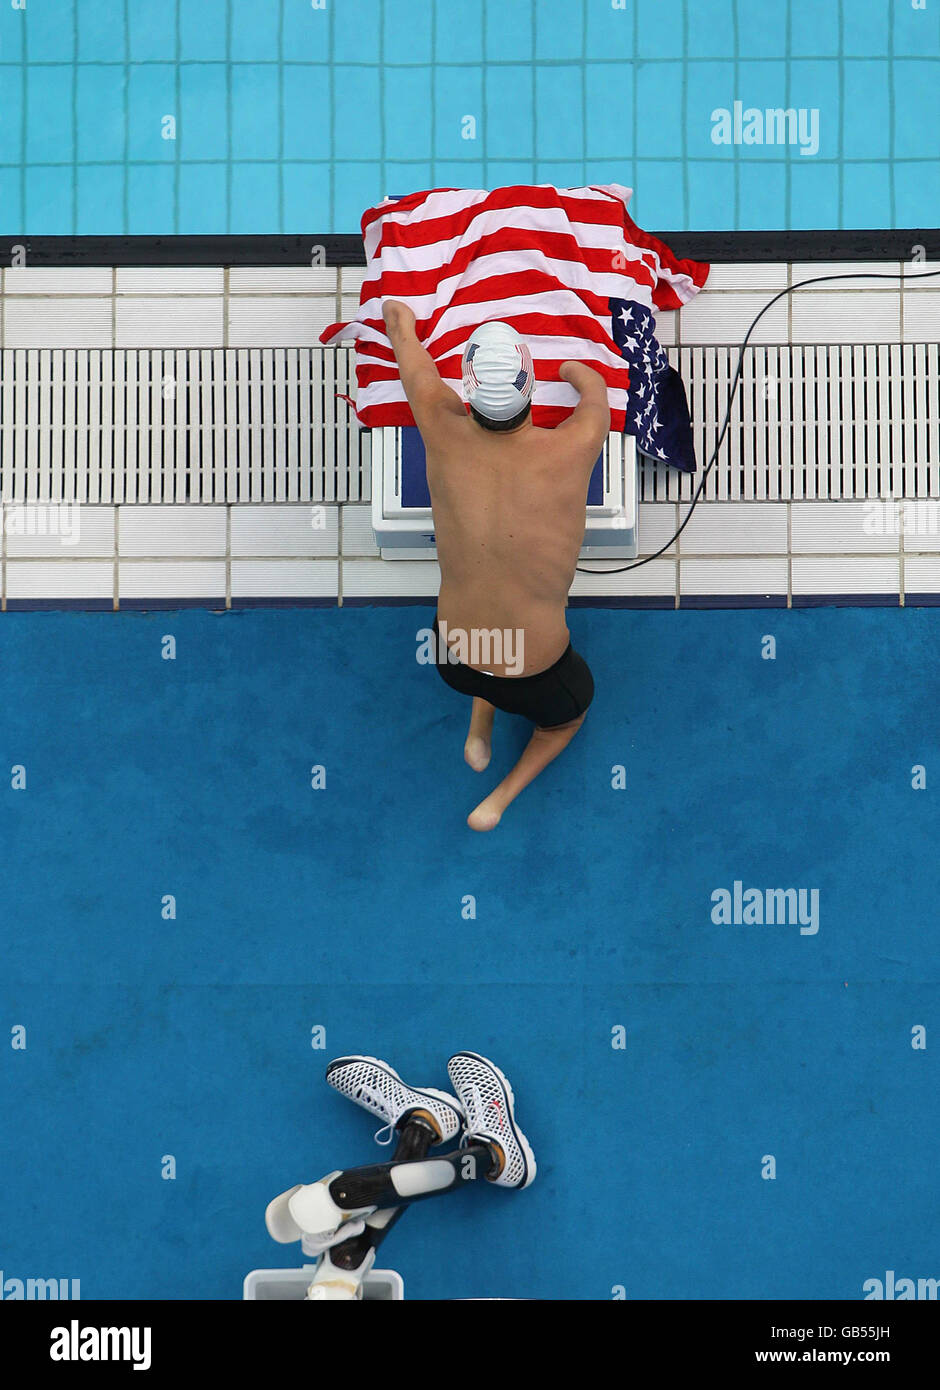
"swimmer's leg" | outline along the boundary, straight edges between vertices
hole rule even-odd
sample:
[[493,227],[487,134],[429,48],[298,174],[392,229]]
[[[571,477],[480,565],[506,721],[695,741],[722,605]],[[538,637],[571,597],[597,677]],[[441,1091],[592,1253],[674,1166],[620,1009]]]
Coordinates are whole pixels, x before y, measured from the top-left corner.
[[536,727],[528,744],[518,762],[499,785],[472,811],[467,820],[468,827],[478,831],[486,831],[495,828],[506,808],[568,745],[584,721],[586,711],[576,719],[563,725],[549,728]]
[[483,772],[490,762],[492,729],[496,710],[494,706],[480,697],[473,697],[470,725],[464,748],[464,759],[474,771]]

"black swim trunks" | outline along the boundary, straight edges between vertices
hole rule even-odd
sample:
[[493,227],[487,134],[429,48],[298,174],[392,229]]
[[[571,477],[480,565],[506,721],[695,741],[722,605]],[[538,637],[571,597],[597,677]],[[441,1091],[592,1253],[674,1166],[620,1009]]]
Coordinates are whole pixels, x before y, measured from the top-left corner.
[[440,658],[442,650],[446,653],[446,646],[440,640],[436,615],[433,626],[438,670],[445,683],[461,694],[483,698],[500,710],[528,718],[541,728],[551,728],[573,721],[587,710],[594,696],[593,676],[587,664],[571,645],[553,665],[538,673],[517,677],[490,675],[449,659],[446,654]]

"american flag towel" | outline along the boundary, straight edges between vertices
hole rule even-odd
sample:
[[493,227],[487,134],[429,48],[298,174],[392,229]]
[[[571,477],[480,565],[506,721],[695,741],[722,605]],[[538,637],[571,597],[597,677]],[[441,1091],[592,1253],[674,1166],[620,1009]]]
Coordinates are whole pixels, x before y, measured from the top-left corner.
[[696,469],[684,386],[654,335],[656,309],[677,309],[697,295],[710,271],[707,264],[676,258],[665,244],[638,228],[626,211],[633,190],[618,184],[559,189],[550,185],[515,185],[492,190],[436,189],[387,200],[364,213],[361,222],[367,265],[356,319],[326,328],[319,338],[326,345],[356,340],[357,416],[363,427],[414,426],[382,315],[383,299],[400,299],[414,311],[418,338],[434,358],[441,376],[462,398],[461,355],[472,331],[484,320],[499,319],[512,324],[530,345],[536,372],[531,421],[541,428],[555,427],[573,411],[579,394],[557,375],[564,360],[581,360],[598,369],[607,382],[612,431],[634,433],[641,451],[687,472]]

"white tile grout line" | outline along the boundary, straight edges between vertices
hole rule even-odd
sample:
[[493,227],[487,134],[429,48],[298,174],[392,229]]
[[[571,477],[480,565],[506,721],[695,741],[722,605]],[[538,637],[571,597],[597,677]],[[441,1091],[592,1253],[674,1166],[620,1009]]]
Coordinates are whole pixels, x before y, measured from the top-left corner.
[[225,609],[231,609],[231,560],[231,505],[226,505],[225,566]]
[[120,604],[119,599],[119,570],[120,536],[119,528],[120,524],[120,506],[114,506],[114,553],[113,576],[113,611],[119,611]]
[[788,499],[786,503],[787,517],[787,607],[792,609],[792,564],[793,560],[792,545],[792,514],[791,503]]

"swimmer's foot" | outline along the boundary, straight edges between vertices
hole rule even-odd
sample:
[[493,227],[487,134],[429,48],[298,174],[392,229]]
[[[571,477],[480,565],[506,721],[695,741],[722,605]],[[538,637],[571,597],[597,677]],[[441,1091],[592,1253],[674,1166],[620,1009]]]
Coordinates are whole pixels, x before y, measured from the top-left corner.
[[474,771],[481,772],[488,767],[491,756],[491,744],[492,732],[495,715],[495,706],[477,696],[473,700],[470,725],[464,748],[464,759]]
[[464,758],[468,765],[476,772],[483,772],[489,764],[491,757],[491,745],[489,740],[482,737],[468,734],[464,748]]
[[467,826],[476,831],[484,832],[494,829],[499,823],[502,813],[502,809],[492,795],[483,800],[470,814],[467,819]]

